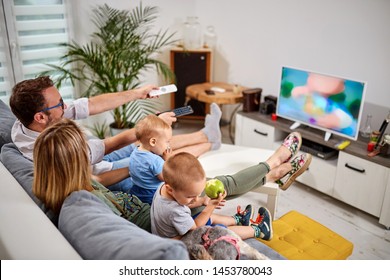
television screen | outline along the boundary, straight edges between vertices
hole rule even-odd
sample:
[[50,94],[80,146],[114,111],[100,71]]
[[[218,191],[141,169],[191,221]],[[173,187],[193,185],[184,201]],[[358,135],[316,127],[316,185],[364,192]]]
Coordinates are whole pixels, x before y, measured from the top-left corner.
[[360,122],[366,87],[366,83],[359,81],[298,69],[287,67],[282,67],[281,80],[276,112],[278,116],[295,121],[297,126],[303,124],[326,131],[325,141],[329,138],[332,133],[356,140],[358,136]]

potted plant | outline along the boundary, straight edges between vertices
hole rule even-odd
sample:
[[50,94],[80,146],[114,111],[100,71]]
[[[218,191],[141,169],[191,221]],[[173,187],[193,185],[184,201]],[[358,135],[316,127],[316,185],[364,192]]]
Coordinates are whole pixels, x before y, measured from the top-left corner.
[[[142,7],[142,2],[139,6],[130,11],[111,8],[106,4],[96,7],[93,11],[93,17],[92,21],[97,30],[91,36],[91,40],[83,46],[74,42],[63,44],[67,48],[67,52],[62,57],[61,65],[47,64],[51,68],[41,74],[48,75],[53,75],[53,79],[58,87],[68,79],[74,86],[77,80],[80,84],[81,88],[85,89],[81,95],[88,97],[105,93],[121,91],[125,89],[132,89],[137,87],[141,84],[140,77],[143,71],[155,70],[164,77],[166,81],[174,81],[174,74],[167,64],[159,61],[156,57],[163,47],[170,46],[176,41],[172,39],[174,34],[170,34],[166,31],[160,31],[155,34],[151,33],[151,27],[157,16],[157,7]],[[155,112],[158,104],[155,100],[146,99],[133,101],[123,105],[113,110],[114,123],[109,126],[116,128],[126,128],[130,127],[145,115]]]

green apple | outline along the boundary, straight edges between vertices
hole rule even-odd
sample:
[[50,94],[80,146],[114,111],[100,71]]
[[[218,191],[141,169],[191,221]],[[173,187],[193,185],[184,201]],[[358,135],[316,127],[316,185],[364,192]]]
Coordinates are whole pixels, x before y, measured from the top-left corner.
[[218,197],[221,192],[223,194],[225,190],[224,187],[223,183],[220,180],[216,179],[212,179],[206,182],[205,192],[207,196],[213,199]]

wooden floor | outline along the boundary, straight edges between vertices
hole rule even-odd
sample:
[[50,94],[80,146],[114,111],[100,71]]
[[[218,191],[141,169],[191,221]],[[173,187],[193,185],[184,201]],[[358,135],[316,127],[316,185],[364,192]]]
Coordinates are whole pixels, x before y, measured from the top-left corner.
[[[276,215],[277,218],[292,210],[296,210],[328,227],[350,241],[354,244],[354,249],[352,254],[348,259],[355,260],[390,260],[390,231],[378,223],[378,218],[368,214],[348,205],[297,182],[292,185],[286,192],[281,190]],[[265,204],[265,197],[259,194],[250,193],[230,201],[224,206],[223,213],[234,213],[237,205],[244,207],[249,203],[255,206],[255,208]],[[195,131],[202,127],[202,123],[198,121],[183,121],[181,119],[174,129],[174,134],[185,133]],[[232,144],[229,134],[229,126],[222,126],[223,143]]]

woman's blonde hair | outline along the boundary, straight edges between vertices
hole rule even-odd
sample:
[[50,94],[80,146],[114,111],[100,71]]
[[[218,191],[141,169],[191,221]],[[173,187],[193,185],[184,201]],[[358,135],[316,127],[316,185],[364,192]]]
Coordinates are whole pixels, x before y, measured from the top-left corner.
[[201,180],[205,179],[205,172],[202,166],[197,158],[191,154],[186,152],[181,152],[168,158],[163,167],[163,173],[164,181],[174,189],[177,190],[182,190],[188,187],[191,182],[197,182]]
[[44,130],[38,137],[35,143],[33,155],[34,169],[33,192],[47,207],[58,214],[64,201],[72,192],[85,189],[91,185],[91,172],[89,158],[88,146],[83,133],[76,123],[67,119],[63,119]]
[[136,124],[135,129],[136,136],[137,140],[144,144],[145,143],[149,142],[149,138],[155,137],[159,135],[160,131],[164,130],[171,129],[171,126],[169,125],[164,121],[160,118],[155,115],[148,115]]

